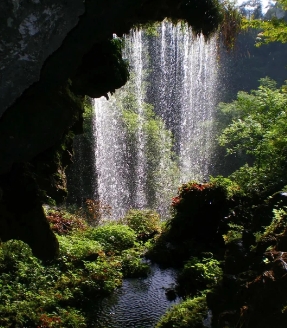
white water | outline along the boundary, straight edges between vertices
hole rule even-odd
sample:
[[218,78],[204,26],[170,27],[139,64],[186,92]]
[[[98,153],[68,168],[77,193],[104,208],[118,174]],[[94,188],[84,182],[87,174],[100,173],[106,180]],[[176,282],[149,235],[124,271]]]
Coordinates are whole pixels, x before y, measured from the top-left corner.
[[164,21],[158,28],[158,36],[149,36],[143,31],[132,31],[126,39],[124,55],[129,61],[131,70],[131,80],[108,100],[101,98],[94,101],[95,112],[94,125],[96,144],[96,170],[98,177],[98,194],[101,202],[112,206],[114,218],[122,217],[129,208],[152,208],[158,210],[163,216],[167,216],[170,201],[180,183],[195,179],[202,181],[208,177],[212,163],[212,123],[216,102],[217,80],[217,48],[215,36],[207,44],[202,36],[194,37],[190,29],[185,25],[174,25]]

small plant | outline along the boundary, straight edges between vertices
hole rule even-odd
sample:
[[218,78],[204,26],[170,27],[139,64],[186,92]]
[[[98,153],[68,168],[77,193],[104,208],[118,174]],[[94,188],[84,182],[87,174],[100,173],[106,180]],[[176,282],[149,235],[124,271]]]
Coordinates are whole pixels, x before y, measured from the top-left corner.
[[150,270],[149,265],[143,262],[141,258],[141,252],[135,249],[130,249],[123,251],[121,255],[122,267],[124,277],[134,277],[132,278],[146,276],[149,272]]
[[121,221],[123,223],[128,225],[132,229],[136,232],[137,238],[140,240],[146,240],[161,232],[161,225],[160,218],[159,214],[154,211],[150,210],[130,210],[126,215]]
[[208,310],[205,297],[201,296],[202,297],[197,297],[192,299],[188,299],[179,304],[172,307],[160,320],[157,324],[155,328],[202,328],[204,319],[207,315]]
[[96,255],[102,251],[102,245],[98,242],[82,236],[78,235],[74,235],[70,236],[59,236],[58,239],[60,246],[60,255],[59,260],[64,260],[62,261],[69,262],[83,260],[92,256],[92,255]]
[[232,224],[234,223],[229,223],[228,225],[230,229],[231,230],[228,230],[227,234],[223,235],[223,237],[225,244],[231,243],[232,242],[237,241],[242,239],[242,235],[244,228],[242,225]]
[[121,263],[119,259],[115,257],[110,257],[102,256],[95,262],[85,262],[85,269],[87,272],[87,278],[81,281],[81,288],[85,290],[87,294],[94,294],[94,296],[98,294],[108,294],[110,293],[122,284],[122,273],[121,271],[122,267]]
[[185,264],[183,269],[178,278],[179,291],[185,295],[195,294],[194,292],[205,289],[212,286],[216,285],[218,281],[221,277],[223,272],[218,261],[211,256],[214,256],[210,253],[211,257],[207,258],[200,259],[196,257],[193,257]]
[[279,208],[274,208],[273,211],[274,216],[272,221],[270,225],[266,227],[263,235],[264,236],[268,235],[272,233],[278,234],[283,232],[286,228],[287,220],[287,207],[283,206],[285,207]]
[[107,224],[103,226],[88,230],[85,234],[87,238],[97,241],[102,245],[105,252],[108,253],[118,253],[126,249],[133,247],[136,241],[136,235],[134,231],[129,227],[124,225],[116,224],[110,223],[112,224]]
[[112,212],[112,208],[108,205],[100,201],[91,199],[87,199],[85,202],[84,206],[79,210],[78,214],[84,217],[88,223],[92,226],[97,226],[100,222],[102,218],[106,217],[110,217]]
[[72,232],[73,231],[78,230],[84,230],[88,227],[87,226],[84,220],[76,215],[73,215],[63,210],[49,210],[46,216],[48,221],[49,221],[51,228],[54,232],[60,235],[65,235]]

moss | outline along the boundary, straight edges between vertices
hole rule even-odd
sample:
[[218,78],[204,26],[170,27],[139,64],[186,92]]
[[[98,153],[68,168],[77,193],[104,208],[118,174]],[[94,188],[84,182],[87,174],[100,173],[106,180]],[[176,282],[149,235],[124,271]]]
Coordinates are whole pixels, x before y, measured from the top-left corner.
[[[187,261],[184,266],[177,279],[178,285],[177,289],[180,295],[185,296],[198,294],[201,291],[205,290],[205,289],[214,287],[222,277],[222,270],[220,267],[220,262],[213,258],[213,253],[203,254],[201,259],[194,257]],[[205,257],[207,254],[208,258]]]
[[129,227],[124,225],[114,224],[111,223],[97,228],[88,230],[85,234],[90,239],[97,241],[102,245],[105,252],[118,253],[122,251],[133,247],[136,240],[136,235],[134,231]]
[[121,221],[123,224],[127,224],[130,228],[134,230],[139,240],[147,240],[155,235],[160,233],[161,231],[160,217],[159,214],[151,210],[134,210],[129,211],[126,215]]
[[160,320],[157,324],[155,328],[204,328],[203,321],[207,316],[207,312],[208,308],[207,309],[206,301],[204,296],[198,297],[192,299],[188,299],[177,305],[171,308]]

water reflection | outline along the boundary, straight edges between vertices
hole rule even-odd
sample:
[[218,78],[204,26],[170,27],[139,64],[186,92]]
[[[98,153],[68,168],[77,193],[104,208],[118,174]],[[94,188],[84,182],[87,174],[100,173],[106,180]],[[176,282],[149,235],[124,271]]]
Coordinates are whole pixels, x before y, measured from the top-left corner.
[[97,307],[95,314],[96,318],[93,327],[102,328],[152,328],[169,307],[177,303],[181,300],[178,298],[173,301],[169,301],[166,296],[166,290],[174,285],[176,276],[176,271],[173,269],[161,269],[156,265],[151,265],[151,273],[147,278],[135,279],[125,279],[121,288],[114,292],[111,296],[104,299]]

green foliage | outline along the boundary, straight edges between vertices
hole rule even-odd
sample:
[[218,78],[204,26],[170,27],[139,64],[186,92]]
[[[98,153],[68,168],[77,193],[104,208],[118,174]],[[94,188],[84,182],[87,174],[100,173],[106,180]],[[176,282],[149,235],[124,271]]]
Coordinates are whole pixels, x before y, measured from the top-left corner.
[[287,224],[287,207],[283,206],[282,208],[278,207],[273,209],[273,217],[272,221],[270,225],[265,227],[265,231],[263,233],[260,237],[263,238],[271,234],[275,234],[277,235],[284,232],[285,229]]
[[82,286],[81,287],[88,292],[92,293],[96,293],[100,290],[105,293],[109,293],[122,284],[122,274],[121,270],[122,268],[121,261],[117,258],[101,256],[96,262],[85,262],[84,265],[85,269],[87,272],[87,279],[85,281],[81,281]]
[[136,25],[136,29],[137,28],[144,30],[145,34],[149,36],[154,37],[158,36],[158,29],[160,26],[160,22],[157,22],[152,21],[141,24]]
[[[126,225],[109,224],[98,228],[77,229],[73,226],[63,233],[61,228],[57,236],[60,248],[59,257],[54,261],[45,264],[33,256],[30,248],[24,242],[13,240],[0,244],[0,327],[6,327],[88,327],[93,315],[88,305],[121,286],[123,276],[135,277],[144,276],[149,272],[149,266],[141,261],[145,248],[136,244],[136,233]],[[80,219],[64,210],[56,211],[49,209],[47,214],[59,216],[61,223],[76,222]]]
[[228,230],[227,234],[223,235],[223,238],[226,244],[228,244],[232,242],[237,241],[242,239],[242,235],[244,228],[243,226],[231,223],[228,224],[228,225],[230,229]]
[[44,267],[38,259],[33,256],[30,248],[24,242],[12,240],[1,244],[0,253],[0,286],[1,290],[0,297],[0,313],[1,311],[0,324],[3,327],[22,327],[27,326],[64,327],[86,327],[84,318],[81,312],[73,308],[61,308],[60,304],[63,300],[68,301],[72,298],[71,290],[62,290],[58,288],[58,283],[61,279],[61,271],[57,265]]
[[238,197],[242,192],[242,191],[237,183],[228,178],[226,178],[222,176],[218,176],[214,177],[210,176],[210,184],[222,189],[225,193],[227,199],[231,199],[232,197],[237,195]]
[[270,20],[265,20],[267,21],[259,20],[248,20],[244,19],[243,21],[242,28],[245,29],[251,28],[255,29],[259,29],[261,31],[256,39],[256,46],[258,47],[268,43],[273,42],[280,41],[278,42],[286,43],[287,41],[287,24],[285,20],[283,19],[279,19],[275,17],[274,17]]
[[88,230],[85,234],[88,238],[97,241],[102,245],[105,252],[110,252],[117,253],[132,247],[134,246],[136,239],[136,235],[134,231],[129,227],[125,225],[115,224],[112,223],[93,229]]
[[94,254],[98,254],[102,249],[102,245],[97,241],[89,239],[84,237],[79,234],[75,235],[67,236],[58,236],[58,240],[60,245],[60,259],[63,257],[69,261],[73,261],[82,260]]
[[211,257],[205,258],[204,256],[201,261],[198,257],[193,257],[185,263],[183,270],[180,273],[178,277],[179,288],[180,292],[185,295],[189,295],[193,294],[198,291],[215,286],[222,275],[222,271],[219,261],[213,258],[213,254],[210,253]]
[[85,221],[81,218],[68,212],[68,211],[50,208],[51,209],[46,209],[46,216],[48,221],[49,221],[51,229],[56,233],[60,235],[65,235],[77,230],[83,230],[87,229],[87,225]]
[[132,278],[146,276],[149,272],[150,270],[149,265],[143,262],[141,258],[141,251],[134,249],[127,249],[129,250],[124,250],[121,254],[121,259],[123,275],[125,277],[134,277]]
[[[287,43],[287,23],[285,19],[279,19],[275,16],[272,16],[271,19],[265,20],[253,19],[249,20],[247,19],[243,19],[242,24],[242,30],[246,30],[250,28],[261,30],[256,40],[256,46],[260,46],[264,44],[267,44],[271,42],[277,42]],[[276,6],[283,10],[287,11],[287,4],[286,0],[277,0]]]
[[83,123],[83,136],[88,142],[92,143],[94,142],[93,131],[93,126],[92,122],[93,118],[93,110],[92,99],[87,96],[85,96],[84,100],[84,104]]
[[192,299],[188,299],[179,304],[172,307],[160,320],[157,324],[156,328],[204,328],[203,321],[207,314],[208,309],[207,306],[206,301],[204,296],[200,296],[202,297],[197,297]]
[[156,234],[161,232],[161,225],[160,218],[159,214],[154,211],[150,210],[139,210],[131,209],[121,221],[123,223],[128,225],[132,229],[136,232],[137,238],[141,240],[145,240],[151,237]]
[[248,192],[253,190],[257,192],[271,187],[273,182],[282,179],[283,184],[285,180],[285,161],[287,150],[287,140],[285,137],[287,130],[286,118],[287,112],[287,101],[286,84],[279,88],[275,88],[275,82],[267,78],[260,80],[260,84],[259,88],[248,93],[244,92],[239,92],[236,100],[229,104],[221,104],[221,107],[227,114],[231,112],[234,117],[232,121],[222,132],[219,138],[219,142],[221,146],[225,146],[228,154],[236,154],[245,153],[253,156],[254,160],[253,167],[247,164],[241,168],[231,176],[240,186],[244,190]]

